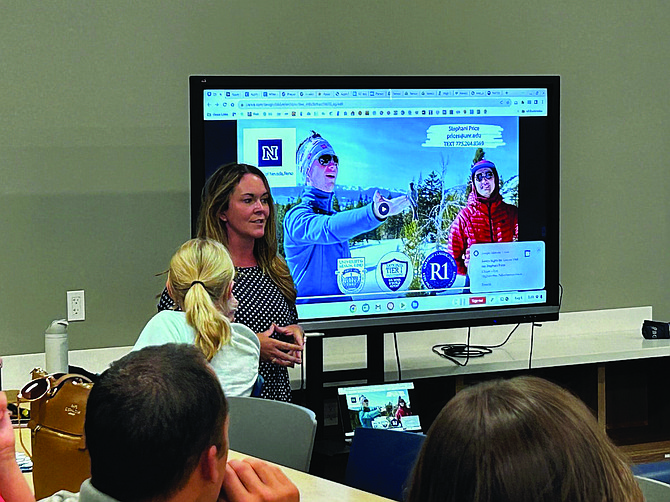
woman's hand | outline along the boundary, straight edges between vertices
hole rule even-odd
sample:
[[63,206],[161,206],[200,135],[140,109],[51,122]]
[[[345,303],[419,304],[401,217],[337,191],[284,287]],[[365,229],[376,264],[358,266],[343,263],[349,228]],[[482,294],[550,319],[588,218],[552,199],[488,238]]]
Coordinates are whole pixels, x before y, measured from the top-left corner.
[[[302,352],[304,341],[304,333],[302,329],[299,325],[292,325],[281,327],[272,324],[268,330],[257,334],[261,347],[261,360],[284,366],[293,367],[296,363],[301,365],[302,359]],[[279,335],[282,339],[272,338],[273,334]]]
[[300,346],[300,350],[294,350],[289,352],[289,354],[298,359],[297,363],[300,364],[302,363],[302,351],[304,347],[304,332],[301,326],[295,324],[282,327],[276,327],[276,331],[280,332],[284,336],[292,337],[295,344]]

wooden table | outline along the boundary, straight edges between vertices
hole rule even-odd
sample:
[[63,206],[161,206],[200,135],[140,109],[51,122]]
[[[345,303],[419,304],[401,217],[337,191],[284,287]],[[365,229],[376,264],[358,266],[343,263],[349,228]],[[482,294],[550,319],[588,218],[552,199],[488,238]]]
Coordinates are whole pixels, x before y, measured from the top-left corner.
[[[388,502],[389,499],[375,495],[356,489],[283,466],[279,466],[287,476],[298,488],[300,492],[302,501],[325,501],[338,500],[338,502]],[[23,434],[24,443],[29,450],[30,448],[30,430],[27,428],[15,429],[16,441],[16,451],[23,451],[19,439],[19,433]],[[229,453],[229,459],[241,459],[251,457],[248,455],[242,454],[231,450]],[[24,474],[32,490],[33,486],[32,473],[26,473]]]
[[[336,500],[339,502],[376,502],[391,501],[389,499],[356,489],[303,472],[279,465],[280,468],[286,475],[299,489],[302,501],[327,501]],[[249,455],[239,453],[231,450],[228,458],[239,460],[250,457]]]

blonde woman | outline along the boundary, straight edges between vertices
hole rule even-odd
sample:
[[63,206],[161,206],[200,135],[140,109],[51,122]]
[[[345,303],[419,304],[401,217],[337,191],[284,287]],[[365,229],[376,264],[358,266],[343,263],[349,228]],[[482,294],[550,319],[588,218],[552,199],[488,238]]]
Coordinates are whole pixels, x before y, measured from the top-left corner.
[[244,325],[231,322],[235,313],[237,302],[232,293],[235,268],[229,254],[224,245],[216,241],[198,238],[190,240],[183,244],[171,259],[166,288],[180,310],[164,310],[155,315],[143,329],[133,349],[138,350],[146,346],[170,343],[184,343],[193,344],[200,348],[215,371],[227,396],[250,396],[258,377],[260,342],[255,333]]

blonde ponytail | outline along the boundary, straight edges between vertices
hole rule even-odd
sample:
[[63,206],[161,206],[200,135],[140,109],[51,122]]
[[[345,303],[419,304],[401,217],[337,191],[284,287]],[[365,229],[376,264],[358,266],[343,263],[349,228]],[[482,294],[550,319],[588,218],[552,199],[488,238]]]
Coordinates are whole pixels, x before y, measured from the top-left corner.
[[209,362],[223,345],[229,343],[231,336],[231,328],[229,319],[218,309],[202,283],[194,283],[186,293],[183,307],[186,314],[187,323],[195,329],[196,333],[195,343],[203,352]]
[[231,338],[231,324],[221,302],[225,300],[235,272],[232,261],[225,247],[220,242],[204,239],[192,239],[183,244],[171,260],[168,279],[174,300],[185,311],[187,323],[196,331],[195,343],[203,352],[208,360],[212,359],[222,346],[229,343]]

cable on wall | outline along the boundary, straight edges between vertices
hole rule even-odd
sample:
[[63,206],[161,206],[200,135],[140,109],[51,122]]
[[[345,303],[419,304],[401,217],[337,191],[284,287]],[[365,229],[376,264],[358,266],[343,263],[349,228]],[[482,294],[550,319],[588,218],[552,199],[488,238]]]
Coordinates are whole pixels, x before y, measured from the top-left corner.
[[402,381],[401,365],[399,356],[398,345],[397,336],[397,332],[394,332],[393,334],[395,353],[397,366],[398,374],[398,381]]
[[[471,327],[468,327],[467,338],[466,344],[437,344],[432,347],[431,351],[439,356],[449,360],[460,366],[466,366],[471,357],[482,357],[493,352],[493,349],[504,346],[509,340],[521,323],[518,323],[510,332],[502,343],[495,345],[470,345]],[[458,358],[466,358],[465,362],[461,362]]]

